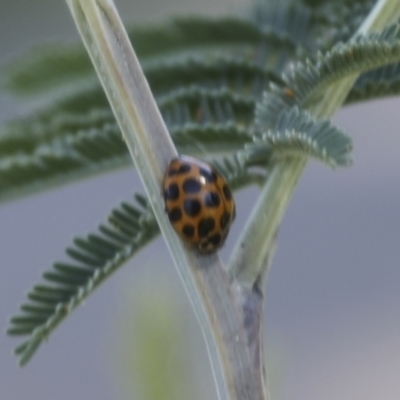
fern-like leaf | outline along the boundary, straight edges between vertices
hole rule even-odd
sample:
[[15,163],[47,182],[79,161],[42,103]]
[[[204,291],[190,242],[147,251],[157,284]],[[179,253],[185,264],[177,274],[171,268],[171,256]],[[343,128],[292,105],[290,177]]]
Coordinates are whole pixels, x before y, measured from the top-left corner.
[[189,123],[182,127],[171,128],[171,135],[180,152],[187,154],[196,154],[230,152],[234,152],[241,148],[247,143],[251,142],[253,136],[249,133],[249,129],[240,127],[231,122],[225,123],[216,123],[210,124],[204,123]]
[[352,37],[377,1],[374,0],[342,0],[338,1],[331,1],[317,2],[319,3],[314,11],[315,16],[314,18],[322,22],[316,26],[316,36],[318,39],[318,48],[322,51],[328,51],[335,43],[342,42],[347,42]]
[[[160,61],[164,64],[163,59],[196,58],[210,59],[223,54],[227,57],[231,54],[238,55],[244,60],[256,59],[260,65],[279,71],[282,62],[277,63],[278,57],[269,57],[269,61],[265,63],[265,55],[277,54],[284,49],[290,58],[297,52],[296,44],[285,35],[259,26],[250,20],[229,17],[217,18],[194,17],[175,19],[169,24],[129,30],[129,35],[136,52],[142,63],[150,62],[150,67]],[[15,93],[26,95],[38,94],[51,88],[64,87],[66,83],[73,85],[75,80],[82,84],[83,80],[95,75],[87,55],[82,46],[72,45],[53,45],[34,49],[30,57],[11,63],[3,69],[4,78],[2,86]],[[265,54],[261,60],[261,54]]]
[[333,1],[297,0],[259,0],[256,5],[251,15],[254,20],[260,25],[289,36],[293,41],[314,52],[317,50],[325,51],[331,48],[336,43],[349,40],[365,18],[375,3],[375,0],[337,0]]
[[325,21],[321,19],[316,9],[314,9],[300,1],[279,1],[274,0],[270,1],[258,1],[251,13],[252,17],[259,25],[280,33],[286,36],[296,44],[311,51],[315,48],[315,31],[320,25],[322,21],[323,26]]
[[[32,153],[40,146],[56,138],[63,139],[77,135],[84,131],[96,130],[101,131],[115,125],[115,119],[104,95],[100,87],[79,91],[73,99],[69,96],[46,110],[23,119],[9,123],[0,134],[0,156],[9,156],[13,154]],[[251,94],[242,93],[223,85],[211,87],[203,85],[180,86],[180,87],[165,94],[156,96],[159,107],[165,118],[169,128],[182,128],[186,123],[236,122],[249,123],[252,119],[256,97]],[[254,88],[261,82],[256,76],[252,84]],[[255,75],[260,71],[255,71]]]
[[[113,210],[108,219],[108,224],[101,224],[98,233],[89,235],[85,238],[75,238],[73,247],[67,248],[66,252],[71,262],[56,262],[51,270],[44,272],[43,277],[46,283],[34,286],[28,294],[28,302],[20,306],[21,312],[10,319],[10,326],[6,333],[13,336],[29,336],[29,338],[16,348],[15,352],[20,358],[20,365],[25,365],[31,358],[40,345],[67,316],[91,294],[101,283],[159,234],[159,228],[145,196],[135,194],[136,205],[124,201],[120,207]],[[215,165],[228,181],[233,191],[253,183],[260,184],[265,180],[265,174],[258,172],[249,172],[236,157],[231,159],[227,158]]]
[[359,36],[345,44],[337,44],[334,49],[323,55],[319,54],[316,61],[308,60],[304,63],[293,64],[291,74],[284,76],[285,86],[271,84],[270,89],[265,92],[262,101],[257,105],[256,114],[256,123],[262,126],[268,121],[270,127],[274,126],[281,111],[296,104],[301,108],[306,108],[318,102],[320,97],[329,86],[349,75],[359,73],[398,61],[400,57],[400,25],[396,23],[389,26],[379,33],[374,33],[364,36]]
[[[62,184],[78,178],[111,169],[132,166],[132,161],[117,125],[115,121],[105,123],[97,128],[80,129],[75,133],[68,133],[63,137],[47,141],[35,148],[33,152],[21,153],[0,157],[0,201],[9,199],[15,196]],[[175,125],[170,129],[172,137],[180,151],[188,154],[219,153],[228,151],[235,152],[253,139],[248,128],[238,126],[232,122],[216,123],[196,122],[178,123],[183,113],[177,109],[170,119]],[[208,108],[199,108],[203,110],[207,112]],[[222,108],[222,113],[228,111]]]
[[255,101],[254,97],[237,94],[228,89],[214,89],[195,86],[191,86],[178,89],[159,99],[158,104],[168,127],[181,126],[190,123],[195,122],[207,124],[220,123],[233,123],[239,126],[248,126],[252,123]]
[[44,272],[43,276],[47,283],[35,286],[28,294],[29,302],[21,306],[21,314],[12,318],[7,333],[11,335],[29,335],[29,339],[16,348],[16,354],[20,356],[20,365],[26,364],[39,346],[58,325],[95,289],[111,274],[117,270],[124,262],[153,239],[158,233],[158,227],[151,211],[147,205],[147,200],[141,196],[135,195],[139,207],[124,202],[119,209],[113,210],[109,218],[109,224],[100,226],[100,233],[90,235],[84,239],[78,238],[74,240],[74,246],[67,249],[67,253],[73,261],[65,263],[55,263],[52,270]]
[[258,97],[270,81],[282,82],[282,80],[277,73],[261,65],[258,60],[251,60],[245,55],[239,57],[237,53],[235,56],[227,56],[219,55],[208,58],[203,55],[184,57],[179,57],[163,58],[155,61],[143,62],[143,69],[151,87],[155,93],[164,93],[169,90],[173,90],[185,86],[193,85],[204,86],[210,88],[220,88],[225,87],[239,93],[248,94]]
[[365,73],[359,77],[346,99],[345,104],[349,104],[364,101],[376,99],[383,97],[398,95],[400,92],[400,63],[396,63]]
[[[130,31],[130,36],[143,68],[173,138],[187,153],[205,150],[216,152],[236,151],[254,135],[253,119],[255,103],[271,82],[283,84],[277,73],[289,60],[301,57],[306,51],[282,30],[272,26],[260,25],[248,19],[228,18],[190,18],[175,20],[166,25]],[[0,132],[0,200],[42,189],[106,170],[131,165],[130,159],[104,94],[85,52],[81,46],[52,46],[35,51],[30,59],[11,64],[6,70],[4,86],[15,93],[39,95],[43,93],[48,97],[40,100],[41,109],[24,120],[13,121]]]
[[304,111],[300,111],[296,106],[281,114],[274,129],[266,131],[262,136],[255,139],[254,143],[247,145],[245,150],[241,153],[241,157],[246,165],[266,165],[272,158],[298,156],[310,156],[315,158],[334,167],[338,165],[347,165],[351,162],[350,153],[352,146],[351,138],[342,131],[331,124],[330,120],[321,120],[317,121],[308,113]]
[[[69,111],[57,112],[53,115],[47,113],[37,118],[34,117],[11,125],[8,132],[0,138],[0,200],[13,196],[63,183],[83,176],[133,164],[111,111],[108,107],[95,109],[84,113],[78,113]],[[160,109],[178,148],[190,154],[205,151],[219,152],[236,151],[252,139],[252,119],[255,102],[251,96],[240,95],[227,89],[221,90],[198,87],[187,87],[158,98]],[[31,133],[29,140],[25,140],[27,133]]]

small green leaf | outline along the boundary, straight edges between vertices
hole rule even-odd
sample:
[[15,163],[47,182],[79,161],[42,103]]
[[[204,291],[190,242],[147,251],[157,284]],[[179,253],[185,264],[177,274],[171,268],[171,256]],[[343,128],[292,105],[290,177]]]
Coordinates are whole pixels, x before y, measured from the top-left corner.
[[400,93],[400,63],[394,63],[363,74],[358,79],[346,99],[346,104],[350,104],[358,102],[370,100],[397,95]]
[[280,116],[277,122],[275,130],[268,129],[261,137],[256,137],[254,143],[247,145],[241,156],[245,163],[251,165],[257,164],[264,165],[268,164],[273,158],[281,157],[302,156],[310,156],[324,162],[333,167],[340,165],[349,165],[351,162],[350,152],[352,148],[352,143],[351,138],[342,131],[334,126],[329,120],[321,120],[317,121],[308,113],[304,111],[300,111],[297,107],[293,107],[287,111],[284,111]]
[[[142,210],[129,206],[138,211],[135,216],[125,214],[129,218],[136,222],[136,228],[132,228],[128,243],[124,240],[119,242],[118,228],[110,227],[102,230],[102,234],[90,235],[85,239],[78,238],[74,240],[75,247],[67,249],[67,253],[74,260],[74,264],[64,263],[55,263],[53,269],[45,272],[42,277],[48,282],[42,285],[36,285],[28,295],[30,302],[21,306],[22,313],[11,318],[9,330],[6,332],[10,335],[29,335],[29,339],[17,348],[16,352],[20,357],[20,364],[23,365],[27,363],[41,343],[65,318],[79,304],[100,284],[138,250],[154,238],[158,233],[158,228],[150,210]],[[140,225],[139,221],[150,218],[153,224]],[[99,243],[105,244],[109,252],[99,251]],[[107,232],[113,232],[117,235],[108,235]],[[119,212],[124,215],[124,207]]]

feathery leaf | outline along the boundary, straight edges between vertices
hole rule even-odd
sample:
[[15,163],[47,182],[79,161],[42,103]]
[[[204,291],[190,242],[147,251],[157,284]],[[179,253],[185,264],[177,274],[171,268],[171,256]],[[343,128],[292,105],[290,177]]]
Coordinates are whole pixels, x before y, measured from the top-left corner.
[[308,113],[300,110],[295,106],[281,114],[274,129],[268,130],[260,137],[255,138],[253,143],[245,146],[245,150],[241,154],[241,158],[246,165],[266,165],[272,158],[294,156],[311,156],[333,167],[340,165],[347,165],[351,162],[350,153],[352,146],[351,138],[342,131],[334,126],[329,120],[321,120],[317,121]]
[[389,26],[379,33],[374,33],[364,36],[359,36],[345,44],[341,43],[337,45],[330,51],[323,55],[319,53],[316,61],[306,60],[306,62],[293,65],[290,75],[284,75],[285,86],[270,83],[270,89],[265,92],[263,98],[256,107],[256,124],[273,128],[281,111],[296,104],[301,108],[306,108],[317,102],[325,90],[331,85],[347,76],[365,71],[398,61],[400,57],[400,25],[396,23]]
[[[271,82],[283,84],[277,73],[291,59],[298,59],[305,51],[291,37],[271,26],[261,26],[252,20],[233,18],[188,18],[175,20],[168,24],[142,29],[131,29],[130,36],[154,94],[173,137],[189,153],[201,150],[217,152],[236,151],[254,135],[253,117],[255,103]],[[9,65],[6,69],[4,86],[15,93],[39,95],[43,92],[48,98],[40,100],[41,109],[32,113],[28,118],[11,122],[0,132],[0,200],[42,189],[106,170],[132,165],[107,100],[82,46],[69,45],[35,48],[30,58]]]
[[[155,25],[150,27],[129,29],[129,35],[136,52],[142,63],[152,60],[152,65],[156,65],[159,59],[163,66],[162,60],[199,57],[206,59],[214,58],[224,53],[226,57],[230,54],[241,55],[240,59],[247,60],[256,59],[262,65],[279,70],[280,65],[272,57],[267,65],[264,57],[260,60],[260,54],[276,53],[285,49],[290,56],[296,53],[297,49],[295,43],[285,35],[279,34],[271,30],[262,29],[256,24],[248,20],[230,17],[215,18],[194,17],[176,19],[165,25]],[[31,55],[12,62],[3,69],[4,78],[2,86],[10,91],[22,95],[38,94],[51,88],[63,87],[67,84],[79,83],[95,74],[83,46],[73,45],[58,45],[41,46],[32,50]],[[260,51],[252,51],[260,46]]]
[[[41,87],[47,94],[48,86],[55,87],[60,83],[62,90],[58,97],[50,96],[48,106],[24,120],[13,121],[0,134],[0,183],[2,187],[2,198],[42,189],[57,183],[63,183],[81,176],[131,164],[106,98],[95,75],[86,54],[81,46],[55,46],[35,50],[32,58],[24,63],[12,63],[8,69],[6,86],[11,90],[36,94]],[[287,39],[272,32],[262,30],[253,22],[231,18],[224,18],[212,20],[204,18],[190,18],[186,20],[176,20],[166,26],[132,30],[131,36],[153,89],[160,102],[160,107],[171,129],[182,134],[189,126],[189,138],[196,132],[207,132],[207,142],[202,146],[207,149],[212,139],[210,122],[218,122],[216,130],[221,139],[221,125],[238,122],[243,126],[252,122],[253,104],[252,96],[259,96],[270,80],[281,81],[274,73],[259,65],[263,63],[254,50],[260,46],[295,48]],[[193,139],[197,149],[201,145],[202,135]],[[194,125],[207,125],[206,131]],[[218,141],[211,146],[217,151]],[[188,150],[188,140],[184,148]],[[194,86],[199,88],[195,94]],[[230,126],[226,131],[232,133]],[[63,87],[67,81],[68,88]]]
[[322,21],[315,9],[314,10],[300,1],[279,1],[274,0],[270,1],[257,1],[251,13],[252,18],[261,26],[279,33],[287,37],[300,48],[314,49],[316,36],[315,31]]
[[375,4],[375,0],[341,0],[337,1],[322,1],[314,12],[318,16],[314,18],[326,23],[319,23],[316,33],[320,50],[325,51],[331,48],[335,43],[348,41],[357,30]]
[[189,123],[182,127],[171,128],[171,135],[180,152],[188,154],[219,153],[234,152],[241,148],[247,143],[251,142],[252,136],[248,129],[240,127],[231,122],[223,123],[204,124],[200,123]]
[[[87,121],[83,116],[80,122],[82,128],[77,129],[79,118],[74,119],[74,129],[69,133],[70,126],[59,126],[61,138],[56,138],[46,141],[35,148],[33,152],[19,152],[9,156],[0,157],[0,201],[9,199],[13,196],[62,184],[86,175],[103,172],[111,169],[132,166],[132,161],[121,135],[119,128],[114,120],[108,122],[106,117],[104,124],[97,127],[87,128]],[[212,110],[208,106],[208,101],[203,101],[203,107],[199,107],[199,122],[185,122],[179,107],[175,108],[176,113],[165,117],[173,126],[169,131],[179,150],[191,154],[205,152],[218,153],[230,151],[236,151],[252,140],[250,128],[239,126],[225,118],[228,122],[217,123],[213,116],[211,125],[206,117],[218,111],[218,102],[214,103]],[[220,115],[230,116],[229,112],[235,112],[228,101],[221,103]],[[56,124],[52,122],[43,130],[54,128]],[[16,145],[8,142],[9,147]]]
[[345,104],[348,104],[396,95],[400,94],[400,63],[395,63],[367,72],[360,76],[351,90],[346,100]]
[[[47,282],[42,285],[35,286],[28,295],[30,302],[21,306],[21,314],[10,319],[10,327],[7,332],[10,335],[29,335],[29,339],[16,348],[16,354],[20,356],[20,364],[23,365],[28,362],[43,340],[98,286],[136,252],[150,242],[158,233],[158,228],[152,213],[147,204],[143,207],[143,198],[140,197],[139,207],[125,203],[117,210],[113,210],[109,220],[109,224],[100,226],[100,233],[89,235],[86,239],[76,238],[73,247],[66,249],[71,261],[66,263],[55,263],[53,269],[44,273],[43,277]],[[121,221],[130,224],[129,232],[121,226]]]
[[218,124],[230,122],[238,125],[247,126],[252,123],[255,103],[255,99],[249,96],[237,94],[228,89],[214,89],[195,86],[190,86],[175,90],[159,99],[158,104],[165,120],[168,126],[172,127],[186,125],[184,124],[195,122],[207,124],[220,123]]
[[278,74],[264,66],[260,65],[260,61],[248,59],[248,56],[240,56],[236,54],[233,56],[219,55],[208,58],[201,55],[193,55],[186,57],[175,57],[158,59],[156,62],[143,62],[143,69],[150,86],[155,93],[164,93],[169,90],[179,89],[183,86],[196,85],[203,86],[207,88],[229,88],[239,93],[248,94],[258,97],[270,81],[283,82]]

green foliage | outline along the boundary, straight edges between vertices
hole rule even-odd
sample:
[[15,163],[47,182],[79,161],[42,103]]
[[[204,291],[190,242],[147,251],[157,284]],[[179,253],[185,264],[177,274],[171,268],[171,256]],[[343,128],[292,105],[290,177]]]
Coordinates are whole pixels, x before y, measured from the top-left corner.
[[263,65],[257,60],[251,59],[249,55],[244,54],[239,57],[236,55],[229,56],[229,54],[222,56],[218,54],[208,57],[202,54],[180,57],[178,58],[174,57],[153,62],[143,63],[143,68],[150,85],[155,93],[167,91],[192,85],[197,85],[207,88],[228,88],[234,91],[238,94],[244,94],[251,95],[255,97],[259,96],[266,87],[270,81],[282,82],[280,75],[271,68]]
[[[193,18],[176,19],[166,25],[130,29],[129,35],[136,52],[143,64],[151,71],[149,81],[156,79],[162,82],[169,82],[168,68],[170,64],[169,73],[175,75],[175,79],[179,78],[179,72],[183,72],[193,75],[193,70],[190,65],[192,60],[212,60],[222,54],[224,57],[235,56],[240,52],[241,60],[249,60],[254,59],[254,50],[259,47],[266,51],[284,49],[291,55],[297,51],[296,45],[285,35],[281,35],[274,31],[262,29],[252,21],[231,17],[215,19],[192,17]],[[12,92],[22,95],[38,94],[51,88],[62,86],[66,83],[70,85],[94,75],[87,53],[81,45],[58,45],[42,46],[33,50],[31,55],[26,56],[18,62],[11,63],[4,71],[4,77],[3,86]],[[276,66],[278,73],[280,65],[270,59],[270,68]],[[180,68],[174,67],[175,62],[190,64]],[[156,72],[162,70],[161,74]]]
[[189,86],[172,91],[158,101],[159,107],[167,124],[169,127],[180,126],[185,126],[185,124],[196,123],[210,124],[231,122],[239,126],[249,126],[252,122],[253,113],[255,102],[253,97],[235,93],[228,88],[215,89],[196,86]]
[[178,149],[183,152],[192,154],[197,153],[204,157],[204,153],[221,153],[222,145],[225,152],[231,152],[243,147],[244,144],[250,142],[252,137],[245,128],[241,128],[233,123],[228,122],[224,123],[203,124],[195,123],[186,124],[184,128],[171,128],[170,132]]
[[[0,137],[0,200],[8,199],[12,196],[62,183],[80,177],[119,167],[130,166],[132,162],[121,133],[109,108],[94,108],[85,112],[65,111],[46,112],[38,117],[31,117],[25,120],[12,123],[7,133]],[[223,150],[236,151],[252,139],[250,134],[254,102],[251,97],[233,93],[228,89],[217,90],[204,88],[191,87],[174,91],[160,98],[159,102],[161,111],[178,148],[192,154],[201,151],[219,152]]]
[[93,75],[93,69],[89,57],[86,55],[82,46],[62,44],[56,45],[40,45],[33,49],[27,54],[3,68],[3,78],[2,83],[3,87],[12,92],[22,96],[35,95],[55,89],[55,87],[66,85],[72,81],[85,79],[88,75]]
[[[158,102],[162,114],[180,150],[190,153],[202,151],[222,152],[239,150],[244,143],[251,141],[251,128],[255,102],[270,82],[282,82],[273,69],[280,61],[271,59],[268,67],[258,55],[274,47],[276,53],[280,48],[296,49],[291,41],[271,31],[266,32],[251,21],[228,18],[212,20],[192,18],[187,20],[176,20],[165,26],[142,30],[132,30],[131,35],[135,48],[142,60],[144,70]],[[81,47],[65,46],[60,53],[52,47],[38,51],[24,64],[13,64],[6,70],[6,88],[20,94],[40,94],[41,89],[48,94],[47,86],[40,82],[45,79],[54,90],[59,87],[59,93],[51,94],[41,109],[24,119],[10,122],[0,134],[0,200],[71,181],[81,177],[131,165],[131,160],[105,96],[93,71],[87,65],[87,56]]]
[[[308,113],[300,110],[295,106],[290,109],[281,113],[274,129],[269,129],[259,137],[255,137],[254,143],[247,145],[245,150],[241,153],[241,157],[244,161],[246,165],[266,165],[277,158],[298,156],[297,157],[311,156],[333,167],[340,165],[347,165],[351,163],[350,152],[352,148],[352,139],[339,129],[334,126],[329,120],[321,120],[317,121]],[[262,126],[263,121],[258,120],[258,124]]]
[[[319,18],[326,22],[324,24],[320,24],[319,33],[317,36],[320,47],[320,50],[326,51],[333,47],[336,43],[348,41],[361,24],[375,3],[375,0],[360,0],[356,1],[350,0],[343,0],[341,1],[317,1],[314,3],[321,3],[317,6]],[[305,3],[312,4],[314,0],[310,0]]]
[[370,100],[393,95],[398,95],[400,92],[400,63],[394,63],[363,74],[359,77],[349,94],[346,100],[346,104],[356,103],[361,101]]
[[20,365],[26,364],[33,355],[39,346],[60,323],[99,285],[126,261],[147,244],[158,234],[158,227],[144,197],[136,195],[136,206],[129,203],[122,203],[119,209],[114,209],[109,217],[109,223],[100,225],[99,229],[100,233],[88,235],[86,239],[78,238],[74,239],[74,246],[67,249],[67,253],[72,260],[66,263],[54,263],[52,270],[44,272],[43,277],[47,282],[33,287],[27,295],[29,302],[21,305],[21,314],[11,318],[10,327],[7,332],[10,335],[29,335],[29,339],[16,348],[15,352],[20,358]]
[[289,36],[297,45],[301,45],[313,52],[319,51],[325,51],[331,49],[337,42],[349,40],[366,16],[374,4],[376,0],[341,0],[337,1],[315,0],[272,0],[268,1],[260,1],[256,3],[252,16],[260,25],[271,27],[275,30]]
[[262,101],[257,105],[256,118],[269,121],[270,127],[274,126],[281,111],[294,105],[307,109],[318,102],[327,88],[344,78],[353,74],[362,72],[398,61],[400,57],[400,25],[396,23],[389,26],[379,33],[374,33],[364,36],[359,36],[346,43],[340,43],[325,54],[317,53],[315,60],[308,59],[304,62],[293,64],[290,74],[284,76],[285,86],[270,84],[270,90],[265,92]]
[[[271,5],[265,5],[255,13],[253,21],[228,18],[210,20],[203,18],[178,19],[165,26],[130,30],[130,36],[142,61],[143,67],[171,133],[177,133],[176,141],[181,150],[190,153],[202,151],[236,151],[251,139],[250,135],[254,134],[253,116],[255,103],[264,91],[265,110],[276,117],[285,104],[301,103],[309,92],[321,92],[326,85],[338,78],[340,71],[329,75],[331,64],[337,65],[337,58],[343,56],[343,51],[334,51],[321,58],[309,73],[309,65],[298,66],[288,82],[279,77],[279,73],[287,64],[313,54],[318,47],[315,30],[332,27],[326,8],[312,8],[307,4],[278,2],[271,11]],[[89,63],[88,57],[81,46],[44,47],[36,50],[23,62],[12,63],[6,70],[4,86],[18,94],[39,94],[43,92],[49,96],[42,109],[23,120],[14,121],[4,128],[0,136],[0,199],[5,199],[111,169],[131,166],[131,161],[105,97]],[[384,34],[376,46],[394,38]],[[287,87],[298,97],[294,100],[286,95]],[[48,94],[50,89],[60,88],[58,95]],[[340,65],[349,65],[349,60],[344,60]],[[366,9],[365,3],[358,12]]]

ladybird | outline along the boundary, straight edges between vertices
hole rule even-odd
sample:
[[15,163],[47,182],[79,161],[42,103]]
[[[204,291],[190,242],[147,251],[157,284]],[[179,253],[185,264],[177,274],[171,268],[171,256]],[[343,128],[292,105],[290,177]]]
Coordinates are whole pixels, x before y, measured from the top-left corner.
[[165,210],[174,229],[181,238],[194,246],[202,253],[212,253],[223,245],[236,214],[234,199],[226,181],[212,166],[204,162],[188,156],[181,156],[171,161],[166,171],[163,182],[163,191],[165,203]]

